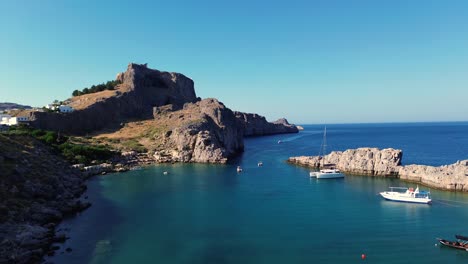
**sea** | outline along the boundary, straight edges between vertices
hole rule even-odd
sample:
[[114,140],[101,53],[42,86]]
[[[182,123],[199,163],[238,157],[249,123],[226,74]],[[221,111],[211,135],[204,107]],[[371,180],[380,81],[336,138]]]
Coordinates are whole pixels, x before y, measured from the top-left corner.
[[[419,189],[431,191],[433,205],[398,203],[384,200],[377,194],[391,186],[416,187],[414,183],[388,178],[348,175],[343,179],[317,179],[309,177],[309,169],[285,163],[288,156],[317,155],[322,141],[324,125],[304,125],[304,130],[299,133],[247,138],[244,153],[227,165],[187,164],[163,164],[126,172],[94,177],[88,182],[88,189],[84,196],[92,203],[92,207],[75,217],[65,220],[58,228],[71,236],[48,261],[67,264],[130,263],[178,263],[182,264],[279,263],[468,263],[468,252],[448,248],[438,245],[436,238],[454,239],[455,234],[468,235],[468,193],[435,190],[419,184]],[[343,124],[327,125],[328,151],[362,147],[394,148],[403,150],[403,164],[446,165],[468,158],[468,122],[433,123]],[[236,173],[236,166],[242,166],[244,172]],[[263,167],[256,166],[261,160]]]

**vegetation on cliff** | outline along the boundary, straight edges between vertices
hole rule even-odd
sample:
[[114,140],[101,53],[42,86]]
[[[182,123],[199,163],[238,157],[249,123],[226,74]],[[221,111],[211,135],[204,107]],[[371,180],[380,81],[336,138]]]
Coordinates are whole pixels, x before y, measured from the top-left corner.
[[17,127],[13,126],[7,132],[1,132],[5,135],[17,135],[30,136],[46,144],[62,155],[65,159],[71,163],[79,163],[87,165],[91,164],[94,161],[101,162],[109,159],[117,153],[111,150],[108,146],[98,145],[94,145],[86,143],[78,142],[75,138],[62,135],[59,133],[52,131],[46,131],[38,129],[33,129],[26,126],[19,126]]
[[105,83],[100,84],[96,85],[93,85],[89,88],[87,88],[87,87],[80,91],[81,90],[74,90],[72,94],[74,96],[78,96],[86,94],[94,93],[106,90],[114,90],[117,85],[120,84],[120,81],[116,80],[110,80],[112,81],[108,81]]

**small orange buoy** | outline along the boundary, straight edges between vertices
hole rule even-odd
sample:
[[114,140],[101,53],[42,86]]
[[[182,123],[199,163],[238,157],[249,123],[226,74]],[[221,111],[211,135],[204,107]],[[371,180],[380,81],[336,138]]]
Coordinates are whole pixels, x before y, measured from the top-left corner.
[[361,257],[362,260],[366,259],[366,255],[364,254],[362,254]]

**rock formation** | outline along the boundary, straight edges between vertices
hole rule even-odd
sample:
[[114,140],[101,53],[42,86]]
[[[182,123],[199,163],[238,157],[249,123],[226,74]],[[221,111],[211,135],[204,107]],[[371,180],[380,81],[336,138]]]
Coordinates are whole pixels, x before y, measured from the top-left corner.
[[[172,112],[169,110],[173,107],[168,106],[157,108],[154,111],[156,120],[173,119],[171,118],[183,119],[182,124],[166,132],[166,137],[164,141],[164,147],[160,150],[156,151],[154,156],[157,162],[193,162],[226,163],[228,158],[238,154],[243,151],[243,132],[242,128],[236,125],[237,120],[232,111],[223,104],[215,99],[210,98],[191,104],[185,104],[182,110]],[[175,123],[175,121],[166,123]]]
[[468,160],[459,161],[453,164],[436,167],[423,165],[409,165],[401,166],[402,150],[386,149],[380,150],[376,148],[360,148],[347,150],[343,152],[337,151],[323,157],[313,156],[290,157],[287,162],[314,168],[318,168],[325,164],[336,164],[337,168],[346,173],[374,176],[393,176],[408,181],[420,183],[432,187],[446,190],[459,191],[468,191]]
[[196,162],[225,163],[228,158],[240,153],[243,149],[243,136],[257,136],[284,133],[298,133],[297,127],[288,123],[286,119],[281,119],[270,124],[263,116],[238,112],[233,112],[223,104],[214,99],[206,99],[202,101],[196,97],[193,81],[181,74],[164,72],[147,68],[146,64],[142,65],[130,63],[126,72],[120,73],[116,76],[116,80],[120,83],[115,90],[109,90],[76,96],[66,101],[76,110],[71,113],[30,112],[30,118],[32,127],[62,132],[68,134],[83,135],[91,133],[97,137],[115,139],[118,143],[108,141],[104,144],[115,145],[120,150],[128,151],[137,150],[128,146],[138,147],[140,153],[147,150],[156,154],[151,156],[158,162]]
[[130,119],[144,119],[151,118],[153,107],[169,104],[179,107],[188,102],[194,102],[198,100],[195,93],[193,81],[182,74],[177,73],[163,72],[147,68],[146,65],[141,65],[133,63],[129,64],[126,72],[118,74],[117,79],[122,83],[117,86],[115,91],[104,91],[96,93],[79,96],[70,99],[70,105],[77,110],[68,114],[41,112],[30,112],[29,117],[32,126],[41,129],[59,131],[64,133],[81,135],[98,131],[102,129],[116,127]]
[[357,149],[350,149],[343,152],[339,151],[334,151],[323,157],[314,156],[310,157],[305,156],[299,157],[292,157],[288,159],[289,162],[316,168],[320,167],[324,164],[335,164],[338,169],[348,173],[375,176],[397,176],[402,157],[402,151],[390,148],[381,150],[377,148],[359,148]]
[[468,191],[468,160],[463,160],[450,165],[446,165],[437,167],[422,165],[408,165],[399,167],[398,174],[401,179],[415,182],[419,182],[424,184],[430,186],[442,189],[457,191]]
[[70,168],[70,165],[46,146],[33,138],[24,136],[6,136],[0,135],[0,166],[1,170],[0,185],[0,263],[39,263],[43,255],[48,253],[51,243],[64,238],[56,235],[54,231],[56,224],[65,216],[88,207],[88,203],[81,202],[77,197],[86,189],[83,175],[78,171]]
[[238,112],[234,112],[234,113],[240,125],[244,131],[244,136],[259,136],[275,134],[288,133],[298,133],[298,128],[294,125],[289,124],[287,120],[283,118],[271,123],[266,120],[263,116],[257,114]]

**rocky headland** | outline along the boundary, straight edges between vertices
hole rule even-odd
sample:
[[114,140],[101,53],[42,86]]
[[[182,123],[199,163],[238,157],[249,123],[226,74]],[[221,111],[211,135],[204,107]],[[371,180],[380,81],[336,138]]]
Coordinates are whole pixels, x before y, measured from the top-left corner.
[[234,113],[244,132],[244,136],[260,136],[276,134],[287,133],[296,133],[300,130],[294,125],[289,124],[287,120],[283,118],[277,120],[273,122],[268,122],[265,117],[257,114],[251,113],[235,112]]
[[351,149],[344,151],[334,151],[329,154],[322,157],[316,156],[309,156],[291,157],[287,160],[290,163],[313,168],[319,168],[325,164],[335,164],[335,167],[346,173],[372,176],[395,177],[405,180],[422,184],[439,189],[454,191],[461,191],[468,192],[468,160],[460,161],[450,165],[446,165],[437,167],[424,165],[401,165],[402,151],[397,149],[360,148],[356,149]]
[[31,137],[18,135],[12,136],[0,135],[0,166],[1,170],[0,185],[0,263],[40,263],[44,254],[54,254],[50,249],[52,242],[59,242],[66,239],[65,234],[55,232],[56,225],[65,217],[89,207],[89,203],[81,201],[79,197],[86,188],[84,176],[80,171],[72,168],[62,157],[58,155],[49,147]]
[[117,75],[116,80],[118,84],[115,89],[77,96],[65,101],[76,111],[69,113],[29,112],[30,125],[36,128],[79,136],[88,135],[84,140],[91,144],[96,142],[110,146],[116,150],[125,152],[132,151],[143,153],[155,162],[184,162],[225,163],[232,157],[241,153],[244,145],[243,136],[258,136],[285,133],[297,133],[298,129],[284,118],[270,123],[263,116],[232,111],[221,102],[212,98],[202,100],[196,97],[193,81],[182,74],[165,72],[150,69],[145,65],[130,63],[126,71]]

